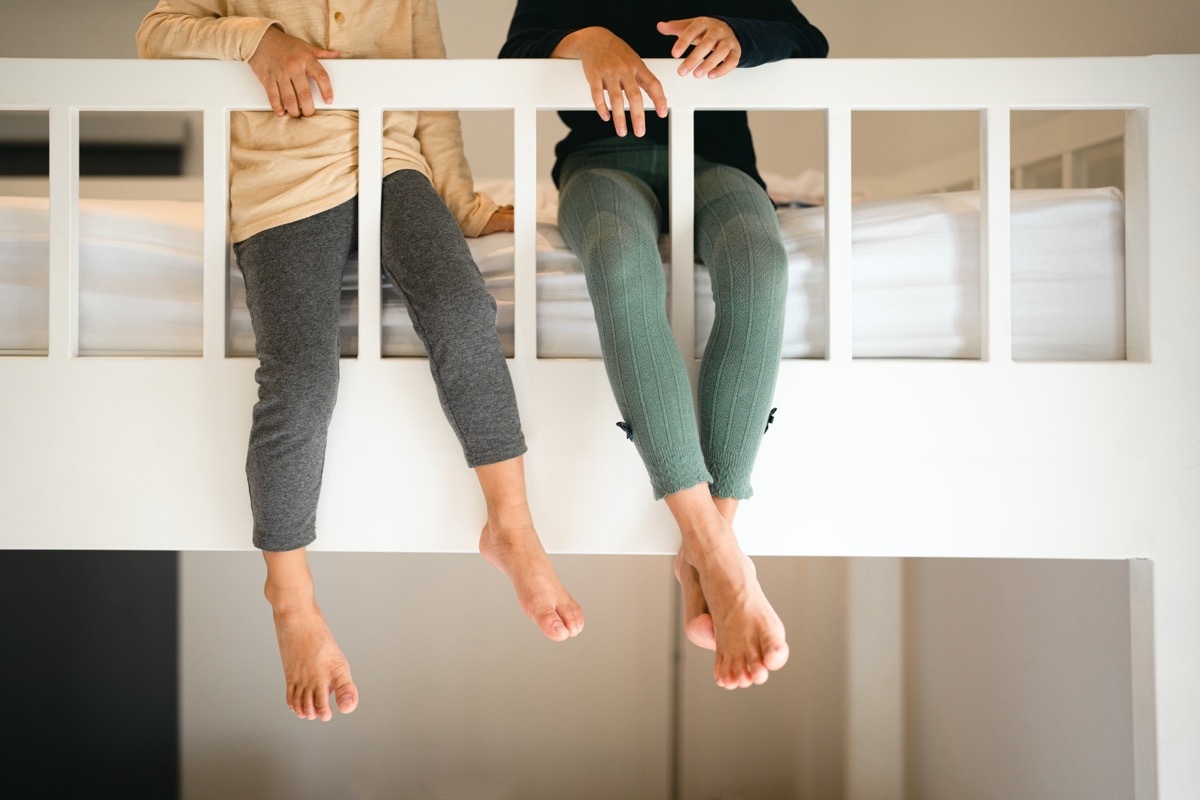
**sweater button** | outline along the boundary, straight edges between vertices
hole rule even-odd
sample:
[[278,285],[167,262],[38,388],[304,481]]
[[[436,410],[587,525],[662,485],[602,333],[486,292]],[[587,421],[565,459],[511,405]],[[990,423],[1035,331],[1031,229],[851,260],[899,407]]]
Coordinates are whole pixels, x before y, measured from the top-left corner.
[[342,24],[345,20],[345,15],[340,10],[334,14],[334,19],[338,24]]

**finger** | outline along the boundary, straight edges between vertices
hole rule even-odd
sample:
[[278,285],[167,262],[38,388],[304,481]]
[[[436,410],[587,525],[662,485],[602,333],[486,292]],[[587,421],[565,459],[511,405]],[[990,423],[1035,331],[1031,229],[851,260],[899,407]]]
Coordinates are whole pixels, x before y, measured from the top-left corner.
[[300,116],[300,110],[295,93],[295,89],[290,80],[283,80],[278,83],[281,104],[289,116],[295,118]]
[[689,72],[693,72],[711,52],[711,47],[707,47],[703,44],[699,44],[691,50],[686,59],[679,65],[678,72],[679,76],[686,76]]
[[314,52],[315,57],[319,59],[336,59],[340,57],[340,51],[323,49],[316,49]]
[[328,104],[333,101],[333,92],[331,82],[328,74],[324,67],[314,60],[310,64],[307,75],[315,81],[325,103]]
[[621,86],[619,84],[612,86],[605,85],[605,87],[611,106],[611,113],[615,131],[618,136],[623,137],[627,134],[626,116],[624,107]]
[[731,47],[726,42],[719,42],[694,71],[695,78],[700,78],[707,74],[711,74],[716,68],[720,66],[731,51]]
[[264,84],[270,104],[277,116],[284,116],[286,112],[281,99],[279,90],[277,85],[273,80]]
[[296,94],[297,104],[301,114],[306,117],[312,116],[315,112],[315,108],[307,74],[304,74],[294,79],[293,88]]
[[697,44],[709,26],[704,18],[695,18],[690,20],[679,35],[675,44],[672,48],[672,57],[679,58],[692,46]]
[[593,83],[591,86],[592,99],[595,107],[601,119],[606,122],[611,118],[604,94],[603,88],[600,83]]
[[646,128],[645,123],[645,116],[643,99],[641,89],[635,82],[633,86],[629,86],[625,87],[625,93],[627,97],[630,110],[630,118],[635,137],[640,137],[644,136]]
[[643,90],[648,94],[655,108],[658,117],[665,118],[668,113],[668,103],[660,81],[651,73],[648,70],[643,73],[639,73],[638,82]]
[[724,57],[719,66],[709,71],[708,77],[712,79],[721,77],[733,71],[737,66],[740,60],[740,48],[731,48],[730,53]]

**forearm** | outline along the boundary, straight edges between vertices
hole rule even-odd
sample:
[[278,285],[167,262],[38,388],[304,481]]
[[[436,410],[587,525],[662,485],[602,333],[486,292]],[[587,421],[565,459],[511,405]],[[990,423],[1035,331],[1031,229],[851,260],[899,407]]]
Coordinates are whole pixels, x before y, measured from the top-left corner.
[[228,60],[248,60],[255,52],[263,36],[272,25],[279,25],[275,20],[250,17],[219,17],[174,11],[164,2],[148,14],[139,27],[135,36],[141,58],[206,58]]

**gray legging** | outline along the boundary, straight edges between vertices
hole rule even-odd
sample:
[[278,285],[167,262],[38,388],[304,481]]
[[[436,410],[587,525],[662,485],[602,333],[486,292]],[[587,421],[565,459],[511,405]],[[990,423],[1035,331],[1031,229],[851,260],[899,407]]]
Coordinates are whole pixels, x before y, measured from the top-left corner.
[[707,481],[716,497],[746,498],[752,495],[750,476],[769,413],[780,358],[787,277],[786,259],[773,206],[761,187],[742,170],[695,158],[695,248],[712,277],[716,319],[704,355],[699,380],[700,424],[697,428],[688,377],[667,321],[665,283],[657,242],[663,223],[668,193],[668,153],[665,145],[617,138],[594,143],[572,153],[562,167],[559,223],[567,242],[581,259],[599,328],[602,353],[618,407],[647,468],[656,499]]
[[[336,398],[339,375],[339,307],[343,269],[357,245],[357,200],[353,200],[307,219],[266,230],[236,245],[237,259],[245,276],[247,301],[256,337],[258,400],[254,408],[246,468],[254,519],[253,543],[264,550],[281,551],[305,546],[315,539],[315,516],[322,475],[327,431]],[[495,326],[495,301],[487,292],[458,225],[426,177],[416,171],[404,170],[389,175],[382,184],[381,263],[403,295],[417,332],[425,345],[442,406],[471,467],[507,460],[526,452],[513,389]]]

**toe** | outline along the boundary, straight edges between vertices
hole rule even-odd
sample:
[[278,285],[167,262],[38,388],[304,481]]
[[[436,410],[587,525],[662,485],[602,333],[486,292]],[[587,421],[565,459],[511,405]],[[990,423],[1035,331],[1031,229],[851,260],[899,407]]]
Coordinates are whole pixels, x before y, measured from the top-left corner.
[[339,710],[344,714],[348,714],[355,710],[357,706],[359,697],[357,687],[350,679],[336,687],[335,692],[336,703]]
[[315,700],[315,715],[323,721],[328,721],[332,719],[332,711],[329,701],[329,691],[327,687],[322,687],[316,691],[314,696]]
[[789,649],[785,641],[781,639],[769,639],[763,650],[763,664],[769,670],[777,670],[783,667],[787,662],[789,655]]
[[314,695],[313,691],[311,687],[306,687],[302,693],[302,709],[304,718],[311,720],[316,718]]
[[565,623],[570,636],[576,636],[583,631],[585,623],[585,616],[578,604],[571,600],[565,609],[560,609],[559,615]]
[[704,613],[689,619],[685,622],[685,633],[690,642],[701,648],[715,651],[716,647],[715,634],[712,617],[709,613]]
[[547,638],[557,642],[569,638],[570,634],[568,629],[560,617],[557,611],[551,608],[536,612],[535,618],[539,627]]

